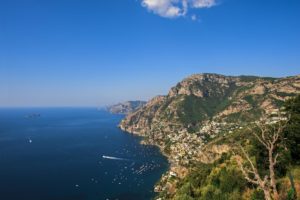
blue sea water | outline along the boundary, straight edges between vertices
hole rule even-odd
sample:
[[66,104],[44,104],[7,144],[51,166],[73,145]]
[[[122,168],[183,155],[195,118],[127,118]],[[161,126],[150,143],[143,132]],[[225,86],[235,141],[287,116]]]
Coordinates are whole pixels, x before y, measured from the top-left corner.
[[[153,146],[146,146],[139,143],[142,138],[125,133],[116,127],[124,115],[114,115],[104,111],[99,111],[93,108],[17,108],[4,109],[0,110],[0,200],[97,200],[107,199],[132,200],[144,200],[153,198],[153,187],[168,167],[167,159],[162,156],[157,148]],[[33,113],[39,113],[40,116],[25,117]]]

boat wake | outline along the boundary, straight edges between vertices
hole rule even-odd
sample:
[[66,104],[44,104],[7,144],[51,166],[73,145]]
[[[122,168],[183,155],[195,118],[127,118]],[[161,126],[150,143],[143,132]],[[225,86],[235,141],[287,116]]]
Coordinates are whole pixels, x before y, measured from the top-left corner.
[[116,160],[125,161],[131,161],[128,159],[115,157],[102,155],[104,156],[101,157],[104,159]]

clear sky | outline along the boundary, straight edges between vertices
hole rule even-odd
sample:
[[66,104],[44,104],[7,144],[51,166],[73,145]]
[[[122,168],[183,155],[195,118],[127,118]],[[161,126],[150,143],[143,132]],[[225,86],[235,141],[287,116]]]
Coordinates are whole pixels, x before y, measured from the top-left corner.
[[98,106],[115,103],[120,101],[140,99],[145,100],[159,94],[166,94],[169,88],[188,75],[195,73],[211,72],[229,75],[241,75],[241,74],[279,77],[300,74],[300,0],[218,0],[140,0],[0,0],[0,106]]

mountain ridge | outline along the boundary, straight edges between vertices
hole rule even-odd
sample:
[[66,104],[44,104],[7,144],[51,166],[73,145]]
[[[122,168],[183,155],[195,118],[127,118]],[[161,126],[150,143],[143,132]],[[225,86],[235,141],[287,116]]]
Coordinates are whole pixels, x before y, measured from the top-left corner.
[[[286,99],[299,93],[300,89],[300,76],[277,78],[249,76],[227,76],[216,74],[204,73],[206,74],[194,74],[184,79],[175,86],[171,88],[168,94],[164,96],[161,95],[153,98],[141,109],[127,116],[120,124],[121,128],[130,132],[140,132],[143,134],[145,128],[149,129],[153,120],[164,121],[169,118],[167,121],[179,122],[185,126],[190,126],[211,118],[220,118],[225,116],[230,122],[230,118],[235,118],[234,114],[241,114],[241,111],[249,111],[250,116],[256,114],[252,112],[260,112],[264,111],[269,113],[278,108]],[[135,126],[130,126],[130,124],[135,124]],[[144,119],[136,116],[144,117]],[[256,115],[251,118],[256,118]]]

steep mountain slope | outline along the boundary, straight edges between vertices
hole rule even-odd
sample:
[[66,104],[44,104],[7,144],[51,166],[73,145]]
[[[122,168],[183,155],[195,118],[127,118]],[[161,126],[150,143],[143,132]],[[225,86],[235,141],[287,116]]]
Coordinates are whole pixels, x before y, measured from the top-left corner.
[[225,122],[227,123],[239,121],[249,121],[257,119],[263,112],[270,113],[281,106],[285,100],[296,94],[300,93],[300,76],[279,79],[273,78],[266,78],[246,76],[241,76],[237,77],[214,74],[198,74],[188,77],[179,83],[169,91],[168,95],[155,97],[151,100],[141,109],[136,112],[129,115],[121,122],[120,127],[127,131],[147,135],[156,130],[169,132],[170,131],[186,131],[194,133],[200,132],[204,125],[211,121],[218,122]]
[[147,103],[144,101],[126,101],[128,102],[119,103],[115,105],[110,106],[106,109],[110,112],[116,114],[128,114],[134,112],[144,106]]
[[186,78],[171,89],[166,96],[158,96],[149,101],[146,105],[134,112],[126,116],[119,125],[122,130],[139,135],[144,136],[144,142],[148,144],[153,144],[159,146],[163,153],[167,155],[171,164],[170,171],[165,174],[155,189],[158,192],[166,192],[169,194],[174,194],[178,185],[189,173],[192,166],[199,162],[209,164],[220,158],[222,154],[227,152],[231,149],[229,145],[221,141],[223,137],[244,128],[254,121],[258,121],[263,114],[270,116],[270,123],[274,123],[278,121],[278,117],[272,117],[273,114],[278,112],[286,100],[300,93],[300,76],[281,78],[277,78],[246,76],[227,76],[215,74],[197,74]]

